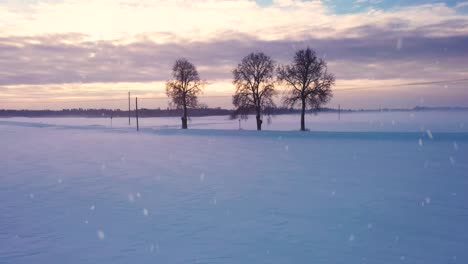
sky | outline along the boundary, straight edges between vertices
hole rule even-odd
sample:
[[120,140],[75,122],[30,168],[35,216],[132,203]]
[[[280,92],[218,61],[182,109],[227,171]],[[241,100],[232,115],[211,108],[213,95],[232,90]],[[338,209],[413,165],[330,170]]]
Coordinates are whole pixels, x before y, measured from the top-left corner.
[[[196,65],[202,78],[209,82],[200,100],[210,106],[232,108],[231,99],[234,89],[232,82],[232,71],[242,58],[252,52],[263,52],[270,56],[279,64],[288,64],[297,50],[310,47],[328,63],[329,72],[335,74],[334,96],[328,107],[359,108],[434,106],[468,106],[468,1],[400,0],[314,0],[308,1],[288,0],[70,0],[0,0],[0,109],[91,108],[125,108],[127,92],[139,97],[143,108],[166,107],[168,100],[165,96],[165,81],[171,77],[171,68],[176,58],[187,58]],[[277,85],[279,91],[285,88]]]

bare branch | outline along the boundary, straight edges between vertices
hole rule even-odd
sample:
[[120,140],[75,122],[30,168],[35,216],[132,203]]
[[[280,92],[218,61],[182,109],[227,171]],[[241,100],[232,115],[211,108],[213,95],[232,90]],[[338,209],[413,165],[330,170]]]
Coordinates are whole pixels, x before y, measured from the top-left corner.
[[282,99],[284,105],[288,107],[293,107],[300,103],[302,108],[301,117],[301,130],[305,130],[304,119],[306,106],[315,109],[329,102],[332,96],[331,88],[334,84],[335,79],[333,75],[327,73],[327,65],[324,60],[317,58],[315,51],[309,48],[306,49],[297,51],[291,64],[284,66],[280,66],[277,71],[277,77],[279,82],[285,85],[287,89]]
[[168,97],[172,99],[173,104],[178,108],[184,110],[183,123],[183,128],[187,128],[186,127],[186,122],[184,127],[184,119],[185,123],[187,119],[187,108],[194,108],[198,106],[198,99],[197,95],[202,94],[202,89],[206,86],[206,81],[202,81],[195,66],[186,59],[177,59],[172,69],[172,75],[173,79],[166,82],[166,93]]
[[241,116],[241,118],[247,118],[247,115],[254,113],[257,115],[257,119],[263,115],[266,108],[275,106],[273,101],[273,97],[276,93],[274,85],[274,77],[275,63],[271,58],[263,53],[259,52],[260,53],[252,53],[245,57],[233,72],[233,83],[236,87],[236,91],[233,97],[233,103],[236,108],[236,110],[233,117]]

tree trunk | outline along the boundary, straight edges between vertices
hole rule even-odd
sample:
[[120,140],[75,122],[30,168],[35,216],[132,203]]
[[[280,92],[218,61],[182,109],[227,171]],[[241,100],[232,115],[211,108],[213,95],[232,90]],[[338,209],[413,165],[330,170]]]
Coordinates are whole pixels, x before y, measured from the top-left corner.
[[262,125],[263,121],[261,119],[260,114],[257,114],[256,117],[257,129],[258,131],[262,130]]
[[306,130],[305,127],[305,112],[306,106],[305,99],[302,99],[302,103],[301,116],[301,131],[305,131]]
[[184,103],[183,112],[183,117],[181,118],[182,120],[182,129],[188,129],[187,118],[187,107]]

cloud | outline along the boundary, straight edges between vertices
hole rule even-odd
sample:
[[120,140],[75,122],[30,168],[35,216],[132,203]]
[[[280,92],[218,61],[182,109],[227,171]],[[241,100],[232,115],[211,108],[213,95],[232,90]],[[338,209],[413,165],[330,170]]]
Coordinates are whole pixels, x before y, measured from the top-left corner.
[[[267,7],[258,6],[255,1],[245,0],[232,1],[226,0],[215,1],[209,0],[176,1],[158,0],[142,0],[137,2],[126,0],[65,0],[61,2],[40,2],[29,6],[27,10],[22,12],[0,7],[0,29],[6,36],[24,36],[78,32],[84,34],[93,40],[118,40],[122,42],[130,42],[144,36],[159,43],[195,41],[203,41],[226,38],[225,32],[234,32],[265,40],[275,40],[286,39],[297,40],[305,38],[340,37],[360,37],[348,29],[371,25],[384,28],[403,18],[407,24],[400,31],[413,31],[419,28],[442,23],[448,20],[468,20],[466,16],[457,12],[456,8],[451,8],[444,4],[430,4],[394,9],[385,11],[373,9],[357,14],[335,15],[320,1],[307,1],[277,0]],[[467,34],[468,29],[466,25],[462,28],[446,27],[424,33],[429,36],[440,35],[446,36]]]
[[380,3],[383,1],[381,0],[356,0],[356,3],[360,4],[363,3],[375,4]]
[[459,9],[457,8],[461,8],[468,7],[468,2],[460,2],[456,4],[455,7],[455,8]]
[[[389,10],[368,9],[363,13],[337,15],[332,13],[321,1],[274,0],[272,5],[260,6],[249,0],[229,1],[196,0],[192,1],[142,0],[137,2],[128,0],[66,0],[61,2],[41,2],[13,8],[6,4],[0,5],[0,85],[3,99],[30,95],[39,98],[49,94],[65,100],[82,96],[89,97],[110,96],[115,92],[122,92],[114,87],[132,88],[144,95],[154,96],[164,90],[164,81],[169,77],[172,64],[178,57],[186,57],[196,64],[202,77],[213,83],[208,87],[208,94],[228,94],[232,92],[231,71],[244,56],[253,51],[264,51],[280,63],[287,63],[297,49],[310,46],[328,61],[330,69],[338,78],[337,89],[372,83],[378,91],[378,83],[387,84],[460,79],[467,77],[468,63],[464,58],[468,57],[468,17],[458,11],[465,3],[450,7],[443,3],[394,8]],[[433,93],[437,93],[436,84],[427,85]],[[402,86],[393,89],[403,90]]]
[[169,77],[172,64],[178,57],[187,57],[198,66],[203,78],[210,80],[223,80],[232,78],[231,71],[244,56],[253,51],[263,51],[281,63],[288,63],[296,50],[308,46],[312,47],[329,62],[331,68],[338,78],[351,79],[367,78],[376,79],[385,79],[403,77],[412,79],[422,77],[446,79],[462,75],[468,71],[468,64],[465,59],[468,55],[468,37],[430,37],[418,36],[417,32],[405,35],[391,30],[385,31],[369,26],[364,29],[358,28],[351,31],[365,31],[368,36],[359,38],[311,38],[298,41],[279,40],[275,41],[267,41],[233,33],[229,33],[230,39],[203,42],[175,43],[157,43],[147,39],[125,44],[121,44],[110,41],[89,42],[81,34],[53,35],[37,37],[8,37],[0,38],[0,85],[37,84],[109,82],[139,82],[164,81]]

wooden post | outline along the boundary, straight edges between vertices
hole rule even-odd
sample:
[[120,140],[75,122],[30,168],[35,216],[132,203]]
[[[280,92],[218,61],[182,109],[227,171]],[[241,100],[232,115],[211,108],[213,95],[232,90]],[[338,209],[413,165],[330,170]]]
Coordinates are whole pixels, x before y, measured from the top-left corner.
[[339,103],[338,110],[338,120],[340,120],[341,108]]
[[139,119],[138,114],[138,97],[136,97],[136,117],[137,131],[139,131],[139,121],[138,117]]
[[129,121],[128,119],[129,125],[130,126],[131,124],[131,110],[130,106],[131,108],[130,103],[130,92],[128,92],[128,115]]

